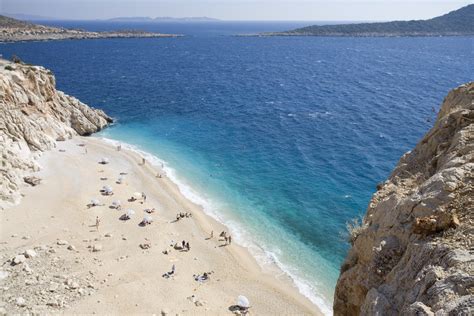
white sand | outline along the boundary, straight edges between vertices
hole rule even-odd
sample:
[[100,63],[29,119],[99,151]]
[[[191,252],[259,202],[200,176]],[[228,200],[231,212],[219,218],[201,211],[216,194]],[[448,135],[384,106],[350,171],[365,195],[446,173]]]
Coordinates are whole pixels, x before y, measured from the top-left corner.
[[[1,226],[2,253],[14,253],[43,244],[52,246],[59,239],[65,240],[74,245],[77,252],[58,249],[58,256],[68,264],[72,274],[79,278],[93,274],[97,281],[95,294],[83,296],[72,302],[65,312],[70,313],[159,313],[164,309],[172,314],[231,314],[229,307],[235,304],[237,296],[242,294],[248,297],[251,303],[251,314],[256,315],[308,314],[319,315],[317,307],[299,293],[290,280],[274,277],[276,271],[263,271],[246,249],[234,244],[225,247],[218,239],[219,232],[227,229],[203,213],[202,209],[183,197],[174,183],[166,178],[155,178],[158,171],[148,164],[141,166],[141,158],[136,153],[123,149],[119,151],[99,139],[77,137],[72,140],[58,143],[58,148],[44,154],[39,160],[43,168],[37,175],[43,179],[42,185],[34,187],[24,187],[25,196],[20,204],[2,211]],[[173,250],[168,256],[161,252],[168,248],[172,240],[179,242],[183,240],[189,241],[191,249],[188,253]],[[153,216],[154,223],[144,228],[138,225],[145,215],[144,208],[157,208]],[[201,285],[193,279],[193,274],[214,271],[209,281]],[[134,192],[146,192],[147,203],[127,202]],[[105,185],[110,185],[114,190],[114,196],[102,196],[99,191]],[[131,220],[123,221],[118,219],[128,209],[133,209],[135,213]],[[106,205],[88,209],[86,205],[94,197]],[[192,212],[192,217],[173,222],[180,211]],[[109,208],[112,202],[117,199],[122,201],[122,212]],[[170,270],[176,264],[176,275],[168,280],[161,275]],[[127,172],[123,184],[115,184],[120,172]],[[101,252],[92,252],[87,246],[98,244],[102,246]],[[188,298],[193,294],[204,306],[197,306]],[[111,162],[106,165],[97,164],[101,157],[108,157]],[[143,250],[138,245],[147,242],[151,243],[151,249]],[[101,221],[98,233],[93,225],[97,216]],[[215,237],[206,241],[212,229]],[[86,143],[87,155],[84,148],[79,143]],[[25,240],[20,236],[32,236]],[[113,237],[104,237],[108,232]],[[105,176],[109,180],[99,180]]]

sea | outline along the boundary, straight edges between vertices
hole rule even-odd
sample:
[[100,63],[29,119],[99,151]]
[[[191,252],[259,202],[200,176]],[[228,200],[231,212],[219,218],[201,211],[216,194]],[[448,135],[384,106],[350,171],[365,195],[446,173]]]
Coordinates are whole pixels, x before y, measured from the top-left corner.
[[307,22],[204,22],[124,23],[93,21],[40,21],[44,24],[94,30],[137,29],[184,34],[180,38],[75,40],[0,44],[0,54],[7,58],[15,54],[26,62],[45,66],[55,73],[58,88],[92,106],[104,110],[116,119],[116,124],[95,136],[122,143],[147,154],[151,162],[164,163],[167,173],[186,197],[203,206],[204,211],[228,226],[235,241],[249,249],[263,268],[277,265],[285,275],[292,279],[296,287],[326,314],[331,315],[333,295],[340,267],[348,250],[346,223],[363,215],[377,184],[387,178],[401,156],[413,147],[432,126],[441,103],[449,90],[474,79],[474,42],[472,37],[340,38],[326,37],[242,37],[236,35],[291,29],[311,24]]

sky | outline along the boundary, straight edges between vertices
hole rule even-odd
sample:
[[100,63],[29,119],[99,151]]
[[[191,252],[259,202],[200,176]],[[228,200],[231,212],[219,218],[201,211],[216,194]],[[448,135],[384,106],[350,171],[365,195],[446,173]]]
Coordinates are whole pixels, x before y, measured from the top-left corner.
[[474,1],[448,0],[417,0],[413,1],[401,0],[241,0],[0,0],[0,13],[24,14],[67,19],[105,19],[115,17],[147,16],[152,17],[162,16],[179,17],[199,17],[204,16],[226,20],[277,20],[330,21],[374,21],[397,20],[424,19],[434,17],[473,3]]

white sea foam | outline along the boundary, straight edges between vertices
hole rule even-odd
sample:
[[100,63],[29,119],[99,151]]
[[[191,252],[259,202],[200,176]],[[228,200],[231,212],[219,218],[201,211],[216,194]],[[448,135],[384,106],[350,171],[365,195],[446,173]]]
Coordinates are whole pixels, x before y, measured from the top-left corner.
[[176,184],[182,195],[192,202],[202,207],[205,213],[226,226],[228,228],[236,243],[248,249],[250,253],[254,256],[259,264],[264,268],[268,265],[276,266],[291,279],[301,294],[308,298],[314,304],[318,307],[323,314],[328,315],[332,315],[332,309],[330,303],[325,300],[322,296],[318,295],[315,287],[309,282],[298,275],[297,269],[287,266],[280,261],[278,257],[282,253],[280,249],[275,249],[272,251],[264,250],[268,247],[263,247],[256,243],[242,224],[232,220],[224,218],[224,215],[217,211],[219,209],[218,204],[214,202],[203,193],[199,194],[183,179],[178,176],[176,170],[169,166],[167,162],[150,153],[144,151],[133,145],[103,137],[97,137],[105,142],[117,146],[120,144],[123,148],[137,153],[144,158],[151,164],[158,168],[162,168],[166,175],[172,182]]

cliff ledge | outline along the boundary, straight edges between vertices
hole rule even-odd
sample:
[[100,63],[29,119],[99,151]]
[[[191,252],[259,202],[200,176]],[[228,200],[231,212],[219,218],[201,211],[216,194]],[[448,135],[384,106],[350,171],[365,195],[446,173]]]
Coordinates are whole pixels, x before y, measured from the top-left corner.
[[369,205],[362,225],[352,232],[352,246],[342,267],[335,294],[334,315],[472,315],[474,311],[474,205],[473,174],[474,162],[474,81],[452,90],[445,99],[434,126],[417,145],[414,150],[404,155],[387,181],[379,185]]
[[75,98],[55,89],[55,78],[51,72],[43,67],[26,65],[21,63],[13,63],[0,58],[0,155],[1,159],[0,168],[0,208],[12,203],[18,203],[21,197],[20,189],[25,182],[35,186],[39,180],[26,176],[30,173],[39,169],[36,159],[42,152],[55,147],[57,141],[62,141],[70,138],[75,135],[89,135],[102,129],[113,121],[103,111],[91,108],[81,102]]

